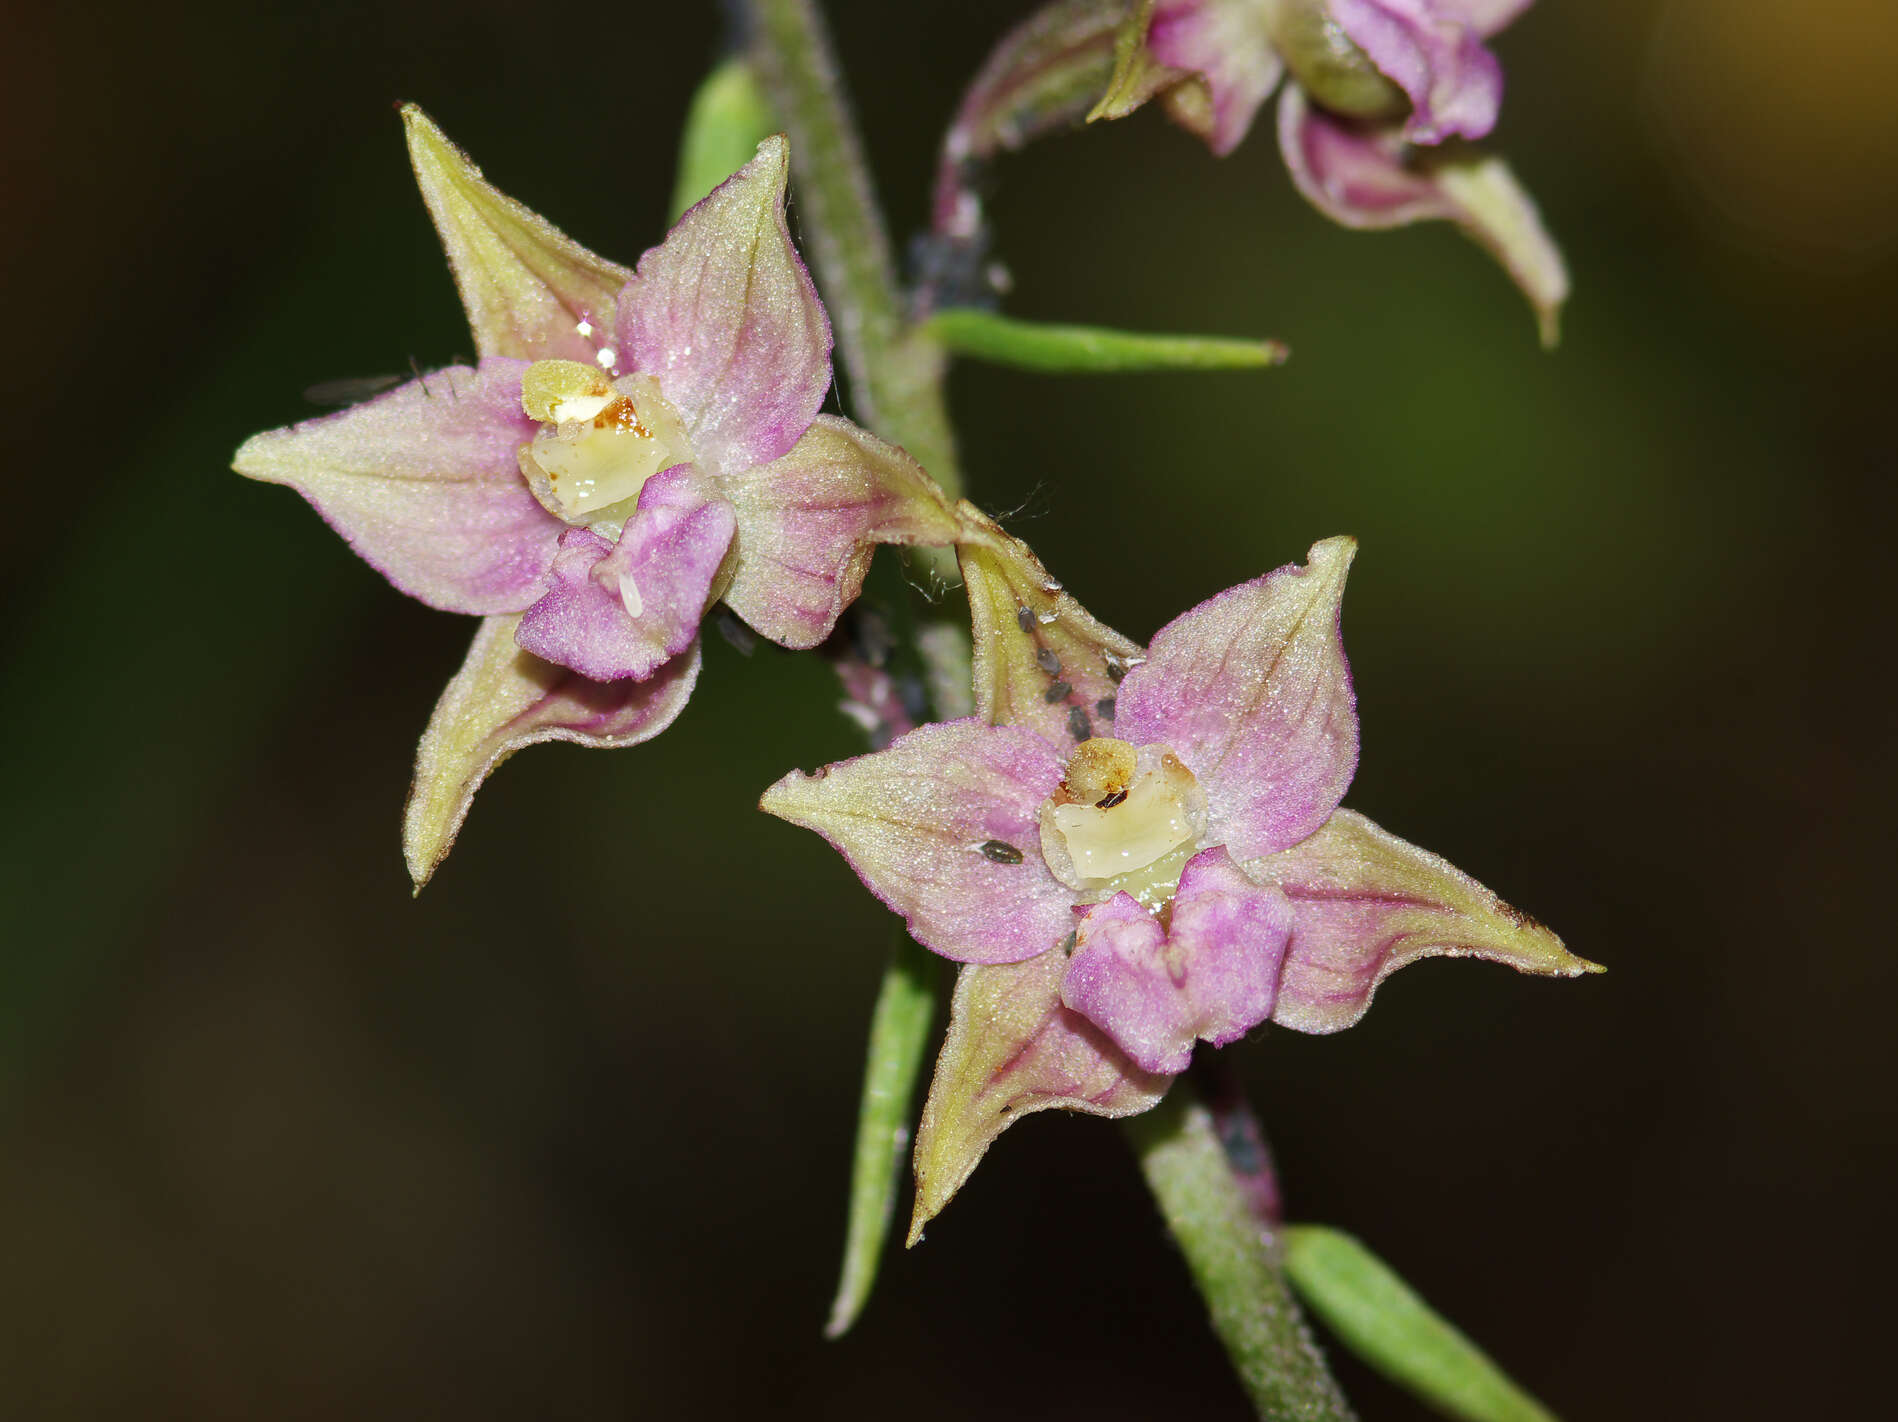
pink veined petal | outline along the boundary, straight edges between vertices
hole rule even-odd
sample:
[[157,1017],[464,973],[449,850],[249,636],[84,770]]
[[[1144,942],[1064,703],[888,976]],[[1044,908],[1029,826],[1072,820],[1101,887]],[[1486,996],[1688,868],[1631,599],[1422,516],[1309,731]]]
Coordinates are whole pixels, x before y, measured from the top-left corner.
[[1077,946],[1061,990],[1064,1003],[1100,1027],[1142,1069],[1170,1074],[1186,1069],[1196,1039],[1222,1046],[1239,1038],[1271,1016],[1283,956],[1293,923],[1293,910],[1279,890],[1252,882],[1221,846],[1196,855],[1185,868],[1166,932],[1125,893],[1092,910],[1077,932]]
[[786,454],[809,427],[830,385],[831,328],[812,281],[792,246],[784,212],[789,147],[781,135],[765,140],[754,159],[683,216],[660,245],[641,257],[634,279],[618,299],[618,334],[621,363],[656,378],[666,399],[683,415],[701,464],[711,473],[736,473]]
[[491,771],[515,751],[535,743],[558,740],[598,748],[628,747],[652,738],[668,727],[684,708],[698,677],[701,655],[696,644],[643,681],[594,682],[528,654],[515,645],[516,616],[484,619],[463,666],[444,691],[420,744],[403,829],[405,859],[418,892],[450,852],[476,791]]
[[1146,40],[1147,49],[1161,64],[1201,76],[1212,110],[1204,137],[1215,155],[1226,155],[1246,136],[1258,110],[1283,75],[1283,65],[1274,49],[1268,32],[1254,6],[1229,0],[1158,0]]
[[1501,159],[1461,145],[1418,151],[1406,144],[1397,125],[1354,124],[1317,111],[1295,85],[1287,85],[1278,106],[1280,148],[1296,186],[1323,214],[1349,228],[1382,229],[1430,219],[1450,219],[1501,262],[1536,311],[1545,347],[1556,343],[1560,311],[1570,288],[1563,256],[1544,227],[1536,205]]
[[1350,1027],[1366,1012],[1377,985],[1398,969],[1425,956],[1476,957],[1502,962],[1528,974],[1569,977],[1602,969],[1568,952],[1557,936],[1436,855],[1401,840],[1360,815],[1342,808],[1318,831],[1290,849],[1247,863],[1249,877],[1282,890],[1295,914],[1271,1019],[1301,1032],[1326,1033]]
[[1061,779],[1062,760],[1032,732],[1013,726],[987,726],[972,718],[922,727],[896,740],[885,750],[826,766],[813,776],[794,771],[764,793],[761,809],[821,834],[842,853],[870,891],[905,918],[916,941],[945,957],[970,964],[1014,962],[1046,952],[1072,929],[1071,893],[1051,876],[1039,852],[1039,808]]
[[648,479],[616,545],[587,529],[570,528],[562,535],[549,590],[523,617],[517,636],[522,649],[599,681],[645,677],[692,644],[735,530],[733,510],[690,465],[680,465]]
[[489,357],[476,368],[450,366],[338,414],[254,436],[235,454],[234,469],[247,477],[290,486],[300,492],[362,557],[404,592],[445,611],[480,614],[520,610],[540,596],[563,525],[536,502],[520,474],[515,450],[536,431],[519,405],[523,361]]
[[1171,1075],[1184,1071],[1189,1063],[1195,1038],[1192,1007],[1180,983],[1170,974],[1165,931],[1129,894],[1121,893],[1090,910],[1077,931],[1077,943],[1061,985],[1062,1003],[1095,1024],[1143,1070]]
[[1220,594],[1177,618],[1154,638],[1147,660],[1126,675],[1118,697],[1115,735],[1137,744],[1165,744],[1179,755],[1207,793],[1209,838],[1228,845],[1241,861],[1294,844],[1316,829],[1339,803],[1357,766],[1358,730],[1355,702],[1339,630],[1339,606],[1356,543],[1336,537],[1312,546],[1307,567],[1288,566]]
[[1502,72],[1496,57],[1485,48],[1477,31],[1435,0],[1330,0],[1331,13],[1342,30],[1411,101],[1412,111],[1405,124],[1405,136],[1412,142],[1434,144],[1456,135],[1480,139],[1493,129],[1501,100]]
[[876,544],[951,544],[958,535],[956,517],[935,482],[902,450],[837,417],[820,415],[791,451],[775,461],[719,480],[719,488],[736,509],[738,531],[736,572],[723,600],[746,622],[769,639],[799,649],[813,647],[829,635],[843,609],[857,597]]

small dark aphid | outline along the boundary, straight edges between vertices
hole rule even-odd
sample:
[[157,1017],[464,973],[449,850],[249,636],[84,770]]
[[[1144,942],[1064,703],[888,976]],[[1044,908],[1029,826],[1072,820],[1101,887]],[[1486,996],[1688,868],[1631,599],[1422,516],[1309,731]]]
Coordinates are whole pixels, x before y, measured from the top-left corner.
[[1047,703],[1054,704],[1066,699],[1073,691],[1071,684],[1063,680],[1057,680],[1050,685],[1044,693],[1044,698]]
[[1097,803],[1096,808],[1105,809],[1110,809],[1124,802],[1129,797],[1126,788],[1112,792]]
[[1103,718],[1111,720],[1115,716],[1116,708],[1116,699],[1112,697],[1106,697],[1097,701],[1095,709],[1097,714]]
[[1117,660],[1110,657],[1106,659],[1105,664],[1108,676],[1116,684],[1120,683],[1126,674],[1127,670],[1126,666]]
[[1078,936],[1078,932],[1071,932],[1061,941],[1060,948],[1064,955],[1071,956],[1076,946]]
[[1078,706],[1070,707],[1068,718],[1068,728],[1073,739],[1079,742],[1088,740],[1092,734],[1092,727],[1086,712]]
[[980,851],[988,860],[1003,864],[1019,864],[1023,862],[1024,856],[1022,850],[1014,846],[998,840],[988,840],[978,847]]
[[1026,606],[1018,608],[1016,619],[1019,628],[1024,634],[1033,635],[1036,629],[1036,620],[1033,613]]
[[1041,670],[1052,677],[1060,677],[1062,666],[1059,658],[1050,648],[1042,647],[1036,651],[1036,661]]

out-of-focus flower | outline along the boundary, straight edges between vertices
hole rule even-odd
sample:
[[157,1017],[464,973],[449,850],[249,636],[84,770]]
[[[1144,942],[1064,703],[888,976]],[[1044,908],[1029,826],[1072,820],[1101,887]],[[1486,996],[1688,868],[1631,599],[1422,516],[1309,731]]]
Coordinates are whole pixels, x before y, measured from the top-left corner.
[[492,186],[416,107],[404,109],[412,164],[457,278],[480,358],[475,366],[438,370],[339,414],[253,437],[236,454],[238,472],[296,488],[394,586],[433,606],[490,619],[424,739],[407,829],[409,863],[418,885],[446,852],[479,779],[516,747],[543,738],[622,746],[657,735],[681,710],[697,673],[699,620],[719,598],[764,635],[792,647],[816,646],[857,591],[875,543],[951,542],[955,519],[932,480],[901,451],[818,409],[830,385],[831,327],[784,223],[788,151],[782,136],[762,143],[754,160],[694,208],[630,271],[592,254]]
[[1484,42],[1526,8],[1530,0],[1140,0],[1128,10],[1124,0],[1101,0],[1102,7],[1126,9],[1113,77],[1090,118],[1119,118],[1158,96],[1175,120],[1202,136],[1216,154],[1227,154],[1246,136],[1262,103],[1282,83],[1278,128],[1281,149],[1298,189],[1321,211],[1344,226],[1381,229],[1434,218],[1454,221],[1502,262],[1537,311],[1546,343],[1553,343],[1568,284],[1567,270],[1534,205],[1504,163],[1464,142],[1487,136],[1496,122],[1502,87],[1502,69]]
[[1357,1021],[1383,977],[1426,955],[1487,957],[1533,973],[1572,977],[1592,967],[1452,866],[1339,806],[1358,761],[1358,720],[1337,619],[1353,542],[1334,538],[1312,548],[1308,567],[1287,567],[1219,594],[1162,629],[1146,654],[1088,618],[1006,539],[973,540],[963,555],[976,613],[978,701],[990,716],[922,727],[879,752],[779,781],[762,799],[764,809],[823,834],[923,945],[968,967],[918,1147],[919,1223],[940,1208],[999,1129],[1024,1112],[1056,1105],[1119,1115],[1146,1108],[1187,1064],[1196,1041],[1227,1044],[1268,1019],[1307,1032],[1333,1032]]

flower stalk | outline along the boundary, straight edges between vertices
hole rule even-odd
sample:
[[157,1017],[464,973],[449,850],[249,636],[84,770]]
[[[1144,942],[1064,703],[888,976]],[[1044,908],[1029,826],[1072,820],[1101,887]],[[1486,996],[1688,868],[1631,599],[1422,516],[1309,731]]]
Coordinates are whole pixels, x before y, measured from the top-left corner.
[[814,262],[834,315],[839,350],[857,410],[866,425],[908,450],[954,499],[962,485],[944,394],[947,353],[931,334],[908,323],[892,250],[827,30],[813,0],[748,0],[754,63],[798,155],[797,188]]
[[1277,1247],[1231,1168],[1211,1111],[1182,1079],[1155,1109],[1122,1122],[1149,1187],[1207,1305],[1210,1321],[1259,1417],[1284,1422],[1344,1422],[1353,1415],[1319,1353],[1277,1261]]

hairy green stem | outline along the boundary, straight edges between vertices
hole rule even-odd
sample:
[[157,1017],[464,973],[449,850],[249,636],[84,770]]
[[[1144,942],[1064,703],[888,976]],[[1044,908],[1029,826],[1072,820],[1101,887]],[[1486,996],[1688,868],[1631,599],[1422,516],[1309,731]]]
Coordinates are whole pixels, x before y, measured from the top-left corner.
[[961,494],[962,484],[944,398],[945,351],[934,337],[908,323],[890,243],[826,29],[813,0],[749,0],[746,7],[752,21],[751,58],[792,143],[793,175],[809,250],[834,321],[842,361],[862,423],[908,450],[953,498]]
[[1206,1303],[1212,1324],[1260,1418],[1289,1422],[1344,1422],[1353,1416],[1313,1341],[1277,1260],[1275,1244],[1235,1178],[1211,1113],[1185,1079],[1180,1079],[1158,1107],[1125,1123],[1148,1185]]

